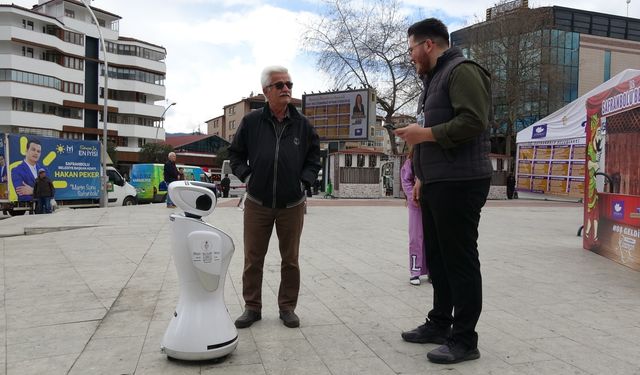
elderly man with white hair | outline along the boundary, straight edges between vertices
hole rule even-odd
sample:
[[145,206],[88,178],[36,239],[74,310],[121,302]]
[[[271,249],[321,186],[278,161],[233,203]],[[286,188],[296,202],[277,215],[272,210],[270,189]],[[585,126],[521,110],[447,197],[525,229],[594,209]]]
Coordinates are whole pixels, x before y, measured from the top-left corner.
[[[164,180],[167,186],[172,182],[178,180],[179,171],[178,170],[175,162],[176,160],[176,155],[173,151],[168,154],[168,159],[164,166]],[[171,200],[167,190],[166,198],[166,202],[167,208],[174,208],[176,207]]]
[[230,164],[234,175],[247,184],[244,214],[244,252],[243,297],[245,301],[245,312],[234,322],[237,328],[246,328],[261,319],[262,302],[261,297],[264,261],[274,225],[278,238],[281,257],[281,281],[278,294],[279,316],[285,326],[291,328],[299,327],[300,321],[294,311],[297,305],[300,283],[300,271],[298,263],[300,239],[303,227],[305,194],[304,187],[311,186],[316,179],[321,166],[320,159],[319,138],[312,125],[291,103],[293,83],[287,69],[280,66],[272,66],[264,69],[261,76],[261,84],[267,102],[263,108],[247,114],[242,120],[229,149]]

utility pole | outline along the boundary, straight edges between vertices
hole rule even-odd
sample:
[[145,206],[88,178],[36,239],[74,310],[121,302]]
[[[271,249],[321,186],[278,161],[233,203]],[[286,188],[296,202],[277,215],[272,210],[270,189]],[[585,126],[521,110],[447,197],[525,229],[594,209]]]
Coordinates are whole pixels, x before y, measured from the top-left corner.
[[104,67],[104,93],[103,97],[104,101],[103,106],[103,134],[102,141],[101,164],[101,184],[100,207],[107,207],[108,197],[107,184],[108,180],[107,175],[106,161],[107,157],[107,124],[108,120],[107,116],[108,112],[108,66],[106,46],[98,21],[94,13],[89,4],[90,0],[82,0],[82,2],[89,12],[96,26],[99,36],[100,43],[103,51]]

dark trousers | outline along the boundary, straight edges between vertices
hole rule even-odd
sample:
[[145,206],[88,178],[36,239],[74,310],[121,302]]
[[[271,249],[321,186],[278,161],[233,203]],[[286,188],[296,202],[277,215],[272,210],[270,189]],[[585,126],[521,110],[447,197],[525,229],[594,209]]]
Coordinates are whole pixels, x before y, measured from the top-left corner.
[[246,198],[244,213],[244,260],[243,283],[243,297],[245,301],[245,308],[250,310],[261,311],[262,306],[261,297],[264,262],[274,224],[279,241],[279,248],[281,256],[281,281],[278,294],[278,303],[280,310],[295,310],[297,303],[300,284],[300,273],[298,261],[300,239],[302,231],[304,218],[304,205],[301,204],[291,208],[275,209],[264,207]]
[[38,197],[37,200],[36,213],[39,214],[48,214],[52,213],[51,197]]
[[452,338],[472,348],[476,348],[478,339],[475,329],[482,307],[482,283],[478,250],[477,246],[478,230],[481,209],[485,204],[490,185],[490,179],[449,182],[440,182],[423,185],[421,191],[421,202],[425,239],[425,254],[434,288],[433,308],[428,314],[428,319],[436,325],[444,328],[453,325]]

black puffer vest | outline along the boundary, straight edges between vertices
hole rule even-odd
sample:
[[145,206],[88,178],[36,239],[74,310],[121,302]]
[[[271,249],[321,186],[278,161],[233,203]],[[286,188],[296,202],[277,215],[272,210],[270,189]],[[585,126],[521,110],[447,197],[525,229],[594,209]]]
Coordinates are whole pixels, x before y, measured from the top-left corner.
[[[481,135],[468,142],[446,149],[436,142],[423,142],[414,147],[414,167],[416,175],[424,184],[442,181],[452,181],[481,179],[491,177],[493,169],[488,155],[490,151],[489,128]],[[439,59],[433,72],[426,76],[424,81],[425,87],[418,106],[418,115],[424,107],[425,119],[425,127],[431,127],[448,121],[453,118],[453,109],[449,97],[449,80],[452,70],[461,63],[476,63],[466,59],[458,48],[449,48]],[[484,73],[489,74],[483,67]],[[490,116],[494,113],[490,110]]]

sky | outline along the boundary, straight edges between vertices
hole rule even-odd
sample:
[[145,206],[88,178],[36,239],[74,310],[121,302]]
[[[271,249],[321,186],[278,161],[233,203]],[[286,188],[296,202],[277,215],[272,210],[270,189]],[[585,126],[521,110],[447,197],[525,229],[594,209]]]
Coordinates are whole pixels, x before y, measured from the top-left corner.
[[[317,69],[315,57],[305,50],[300,39],[307,24],[317,18],[324,8],[321,0],[93,0],[92,6],[122,16],[119,25],[120,36],[135,38],[166,48],[166,100],[155,104],[166,106],[175,102],[165,115],[165,128],[168,133],[201,131],[206,134],[206,121],[223,114],[223,106],[261,92],[260,73],[267,65],[281,65],[288,68],[294,85],[293,96],[301,99],[303,93],[325,91],[333,88],[331,79]],[[486,10],[497,2],[490,0],[462,0],[450,1],[400,0],[407,11],[416,21],[428,17],[438,17],[447,24],[450,32],[484,19]],[[554,5],[625,16],[627,12],[627,0],[529,0],[529,8]],[[632,0],[628,6],[629,17],[640,18],[640,0]],[[11,0],[15,4],[30,9],[38,0]]]

